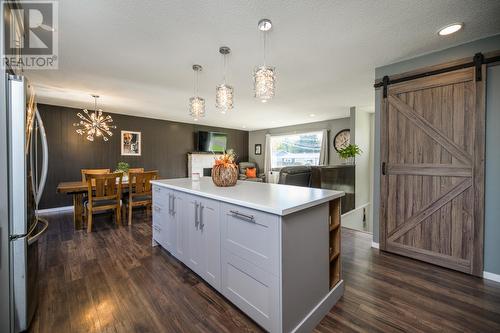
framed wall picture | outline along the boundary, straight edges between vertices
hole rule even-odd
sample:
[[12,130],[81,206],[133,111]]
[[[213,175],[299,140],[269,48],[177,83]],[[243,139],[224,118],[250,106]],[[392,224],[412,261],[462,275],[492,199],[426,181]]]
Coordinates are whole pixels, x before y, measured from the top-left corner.
[[260,144],[255,144],[255,155],[261,155],[262,153],[262,145]]
[[122,130],[121,133],[121,156],[141,156],[141,132]]

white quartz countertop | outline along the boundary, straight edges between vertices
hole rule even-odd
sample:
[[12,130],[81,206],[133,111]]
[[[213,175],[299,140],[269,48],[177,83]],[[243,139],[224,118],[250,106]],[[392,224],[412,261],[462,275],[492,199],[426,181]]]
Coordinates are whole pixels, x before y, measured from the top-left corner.
[[337,198],[344,196],[344,192],[340,191],[275,184],[251,182],[249,181],[238,181],[236,185],[232,187],[216,187],[210,177],[203,177],[198,181],[194,181],[190,178],[167,179],[151,181],[152,184],[167,188],[208,198],[238,205],[282,216],[324,203]]

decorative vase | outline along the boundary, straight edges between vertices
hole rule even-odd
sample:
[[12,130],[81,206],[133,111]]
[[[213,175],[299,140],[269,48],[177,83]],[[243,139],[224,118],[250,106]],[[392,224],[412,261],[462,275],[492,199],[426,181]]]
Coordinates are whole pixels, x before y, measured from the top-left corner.
[[353,157],[348,157],[343,159],[343,164],[348,165],[355,165],[355,158]]
[[226,187],[233,186],[236,184],[238,176],[238,167],[234,164],[217,164],[213,166],[211,174],[212,174],[212,179],[215,185],[221,187]]

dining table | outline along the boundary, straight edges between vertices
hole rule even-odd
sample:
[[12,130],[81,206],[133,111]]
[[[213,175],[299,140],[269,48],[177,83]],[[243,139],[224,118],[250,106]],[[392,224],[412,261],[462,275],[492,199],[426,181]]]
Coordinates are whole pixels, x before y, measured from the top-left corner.
[[[57,189],[57,193],[64,193],[72,196],[73,204],[73,218],[74,226],[75,230],[83,229],[83,213],[84,209],[83,204],[84,195],[88,192],[88,187],[87,182],[81,181],[76,181],[62,182],[58,184]],[[128,179],[124,177],[122,180],[122,192],[127,192],[129,188],[128,187]]]

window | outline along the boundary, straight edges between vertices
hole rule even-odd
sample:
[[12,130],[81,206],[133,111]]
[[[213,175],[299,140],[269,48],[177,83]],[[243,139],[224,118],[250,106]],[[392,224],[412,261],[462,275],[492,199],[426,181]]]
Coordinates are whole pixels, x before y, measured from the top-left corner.
[[319,165],[319,160],[323,133],[321,132],[314,132],[275,136],[271,136],[270,140],[271,150],[271,168],[279,168],[287,166],[310,165]]

